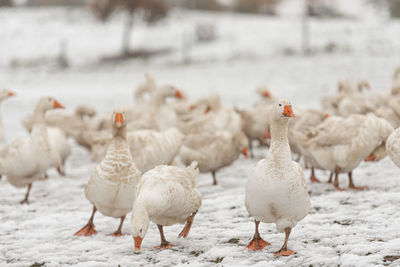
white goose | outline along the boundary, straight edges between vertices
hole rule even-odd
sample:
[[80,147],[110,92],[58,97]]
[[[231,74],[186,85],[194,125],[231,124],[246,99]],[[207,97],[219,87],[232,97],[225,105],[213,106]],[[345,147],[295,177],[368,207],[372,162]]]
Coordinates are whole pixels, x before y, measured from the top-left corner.
[[178,223],[182,224],[186,222],[185,227],[178,236],[186,238],[189,232],[195,216],[201,205],[201,195],[196,186],[196,178],[198,171],[196,161],[186,168],[162,165],[144,173],[138,186],[137,197],[132,209],[131,226],[131,230],[135,245],[135,254],[140,251],[141,244],[148,230],[150,221],[154,222],[158,227],[161,238],[161,245],[155,248],[166,249],[172,246],[165,238],[163,231],[163,226],[169,226]]
[[216,171],[231,164],[239,157],[241,152],[247,158],[248,140],[242,131],[234,134],[228,131],[218,131],[216,132],[205,132],[198,134],[188,135],[183,144],[180,153],[180,157],[183,164],[188,165],[194,161],[198,162],[200,172],[204,173],[211,172],[213,179],[213,185],[217,185],[216,175]]
[[[15,93],[11,91],[5,89],[1,89],[3,90],[0,90],[0,103],[4,101],[6,99],[15,95]],[[0,114],[0,143],[4,142],[4,134],[2,117]]]
[[185,134],[193,134],[200,133],[206,131],[216,131],[220,130],[229,131],[235,133],[241,131],[242,126],[241,119],[240,115],[231,107],[223,106],[221,102],[220,98],[218,94],[212,94],[209,98],[198,100],[195,106],[206,106],[205,112],[202,116],[196,117],[191,120],[180,125],[180,130]]
[[310,202],[308,193],[306,188],[303,170],[299,164],[293,161],[288,140],[288,126],[289,118],[294,116],[290,102],[283,100],[279,100],[271,109],[271,119],[270,123],[271,137],[271,145],[267,157],[256,164],[247,181],[245,205],[248,212],[255,220],[255,233],[253,238],[247,247],[252,250],[260,250],[266,246],[271,245],[261,238],[258,229],[259,222],[270,223],[275,223],[276,227],[279,232],[285,232],[285,241],[282,247],[278,252],[274,253],[275,256],[289,256],[295,252],[287,249],[287,242],[292,229],[296,224],[308,214],[310,207]]
[[83,134],[88,128],[88,121],[96,115],[96,110],[92,107],[81,105],[76,108],[73,114],[62,112],[48,112],[46,115],[46,125],[57,127],[64,131],[65,135],[73,137],[77,143],[82,146],[89,149],[90,148],[83,138]]
[[[56,168],[60,175],[65,176],[65,167],[64,169],[66,159],[68,158],[71,153],[71,149],[66,134],[63,130],[58,127],[50,126],[46,126],[47,134],[49,143],[52,150],[52,167]],[[29,117],[22,121],[27,130],[30,131],[32,130],[32,126],[36,123],[37,119],[43,119],[37,117],[34,115]]]
[[392,95],[398,95],[400,92],[400,66],[396,67],[393,74],[392,83],[392,87],[391,91]]
[[51,166],[54,157],[48,138],[46,127],[44,120],[45,112],[52,109],[63,107],[58,101],[51,97],[42,97],[37,103],[34,114],[35,122],[29,137],[18,139],[0,149],[0,171],[2,175],[6,175],[9,182],[14,186],[19,187],[28,186],[27,192],[25,198],[21,203],[28,203],[28,198],[33,182],[44,177],[47,169]]
[[366,115],[353,115],[346,119],[337,117],[327,119],[315,128],[311,130],[307,136],[307,140],[302,143],[304,147],[322,169],[328,170],[335,173],[335,180],[334,185],[337,190],[342,190],[339,186],[338,175],[341,173],[348,173],[349,177],[349,188],[362,191],[365,187],[356,187],[353,182],[352,177],[352,172],[359,164],[362,161],[384,143],[389,135],[393,132],[393,127],[384,119],[379,118],[372,114]]
[[96,233],[93,221],[95,213],[98,210],[105,216],[122,219],[118,228],[112,235],[116,236],[120,236],[122,227],[126,214],[130,212],[136,196],[136,190],[141,174],[131,156],[128,143],[126,137],[126,117],[124,113],[120,111],[114,111],[112,118],[112,130],[113,138],[108,148],[105,158],[98,164],[85,189],[86,198],[93,204],[93,212],[86,226],[74,234],[80,236],[88,236]]
[[301,116],[293,120],[293,124],[289,126],[289,138],[292,151],[292,148],[304,157],[306,163],[311,163],[311,169],[310,182],[321,182],[316,178],[314,169],[319,168],[309,156],[306,150],[302,146],[302,140],[304,139],[303,135],[305,135],[309,128],[317,126],[321,123],[326,119],[331,116],[319,110],[311,109],[301,112]]
[[[171,128],[162,132],[158,132],[150,130],[141,130],[128,133],[127,138],[132,156],[139,170],[143,173],[150,169],[151,169],[158,165],[165,164],[170,164],[178,153],[185,137],[177,128]],[[110,135],[104,132],[100,132],[96,135],[86,136],[86,140],[91,144],[91,151],[93,160],[97,162],[101,161],[105,154],[108,145],[110,141]]]
[[400,128],[397,128],[389,137],[387,140],[386,145],[386,150],[389,155],[390,159],[395,163],[396,167],[397,165],[400,169]]

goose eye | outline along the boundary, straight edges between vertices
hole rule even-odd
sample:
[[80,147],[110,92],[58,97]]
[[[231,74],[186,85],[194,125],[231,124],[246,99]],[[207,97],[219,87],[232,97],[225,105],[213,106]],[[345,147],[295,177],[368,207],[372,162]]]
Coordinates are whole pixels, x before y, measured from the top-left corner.
[[280,107],[283,105],[279,104]]
[[142,229],[140,229],[139,233],[140,231],[140,235],[142,233]]

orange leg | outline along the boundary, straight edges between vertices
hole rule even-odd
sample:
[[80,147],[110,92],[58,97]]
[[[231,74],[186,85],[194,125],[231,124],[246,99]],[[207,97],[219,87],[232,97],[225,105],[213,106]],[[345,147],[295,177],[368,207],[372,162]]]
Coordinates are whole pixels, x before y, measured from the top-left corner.
[[188,235],[192,225],[194,218],[197,213],[197,209],[187,220],[186,224],[184,228],[180,233],[178,236],[178,238],[181,237],[186,238]]
[[19,203],[21,204],[29,204],[28,198],[32,187],[32,184],[28,184],[28,188],[24,199]]
[[335,173],[331,172],[330,175],[328,182],[328,183],[332,183],[333,178],[333,174]]
[[97,209],[94,205],[93,208],[92,214],[86,226],[85,226],[74,234],[76,236],[89,236],[97,233],[95,229],[95,227],[93,223],[94,216],[97,210]]
[[255,220],[255,233],[253,238],[250,242],[247,247],[250,250],[261,250],[265,247],[270,245],[271,244],[265,241],[261,238],[259,233],[258,228],[260,221]]
[[320,183],[320,180],[316,178],[315,174],[314,167],[311,167],[311,174],[310,178],[311,182],[316,183]]
[[337,167],[335,171],[335,176],[334,185],[336,190],[339,191],[344,191],[343,189],[339,187],[339,168]]
[[284,243],[282,247],[279,251],[275,252],[274,255],[276,257],[285,256],[289,256],[294,254],[294,251],[290,250],[287,249],[287,244],[289,237],[289,236],[291,232],[291,228],[286,228],[285,231],[285,239]]
[[358,187],[354,185],[352,177],[352,172],[350,172],[349,174],[348,172],[349,182],[349,188],[355,190],[365,190],[369,188],[366,186],[362,186]]
[[123,223],[125,219],[126,215],[125,215],[123,216],[122,216],[120,220],[120,224],[118,228],[114,233],[110,234],[112,236],[117,237],[122,236],[122,231],[121,233]]
[[158,228],[160,233],[161,241],[161,242],[160,246],[156,246],[155,248],[163,250],[163,249],[167,249],[172,247],[175,245],[173,245],[166,240],[163,232],[163,226],[161,225],[157,225]]
[[212,171],[213,183],[213,185],[217,185],[218,183],[216,177],[216,172],[214,171]]

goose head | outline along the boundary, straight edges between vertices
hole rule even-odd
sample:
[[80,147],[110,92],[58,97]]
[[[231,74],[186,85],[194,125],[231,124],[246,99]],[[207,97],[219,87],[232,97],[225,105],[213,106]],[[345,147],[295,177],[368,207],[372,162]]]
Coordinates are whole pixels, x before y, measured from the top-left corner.
[[36,106],[36,109],[40,110],[45,112],[45,111],[54,109],[58,109],[60,108],[64,109],[65,107],[58,102],[57,100],[52,97],[43,97],[41,98],[40,98]]
[[266,98],[271,98],[272,96],[269,90],[264,86],[260,86],[257,90],[261,97]]
[[240,131],[234,134],[234,143],[236,148],[247,158],[248,156],[247,151],[248,153],[249,142],[247,136],[241,131]]
[[372,89],[371,88],[371,87],[369,82],[365,80],[361,80],[360,82],[359,80],[357,87],[358,85],[358,91],[361,92],[362,92],[364,88],[368,90]]
[[180,99],[184,99],[185,97],[183,93],[179,89],[172,85],[164,85],[164,86],[160,88],[161,94],[166,97],[174,97]]
[[82,119],[86,116],[90,118],[94,117],[96,114],[97,113],[95,109],[91,107],[83,105],[79,106],[75,109],[75,114],[79,116]]
[[10,97],[15,96],[15,93],[11,91],[5,89],[1,89],[3,90],[0,90],[0,102]]
[[134,207],[132,211],[131,223],[131,227],[132,235],[134,240],[135,248],[135,253],[139,253],[140,251],[141,244],[148,230],[149,224],[150,222],[148,214],[146,210],[138,205],[134,205]]
[[112,116],[112,123],[113,127],[118,129],[123,127],[126,126],[127,123],[125,111],[121,110],[114,110]]
[[290,101],[286,100],[278,100],[271,108],[271,117],[272,121],[282,121],[282,120],[286,121],[290,118],[295,117],[292,108]]

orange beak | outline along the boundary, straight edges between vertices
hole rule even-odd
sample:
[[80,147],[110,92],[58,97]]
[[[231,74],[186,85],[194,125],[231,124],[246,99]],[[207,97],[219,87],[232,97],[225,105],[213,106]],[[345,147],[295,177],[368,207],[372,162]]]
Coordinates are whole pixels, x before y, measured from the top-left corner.
[[122,125],[123,121],[123,114],[121,113],[116,113],[115,118],[115,124],[119,125],[118,124]]
[[175,97],[182,99],[184,98],[184,96],[181,91],[177,90],[175,92]]
[[369,90],[371,89],[371,87],[369,83],[365,83],[365,88]]
[[264,90],[262,94],[263,94],[264,97],[269,98],[271,97],[271,95],[269,91],[268,90]]
[[326,119],[330,117],[330,114],[325,114],[324,117]]
[[270,139],[271,137],[270,132],[267,130],[265,130],[263,138],[266,139]]
[[56,100],[54,100],[53,107],[56,108],[60,108],[64,109],[65,107],[62,105]]
[[15,96],[16,95],[15,92],[9,91],[8,94],[8,96]]
[[205,114],[207,114],[211,109],[208,105],[205,111]]
[[290,105],[286,105],[285,104],[284,109],[283,115],[286,117],[295,117],[294,112],[293,114],[292,106]]
[[246,147],[247,148],[243,148],[241,152],[242,152],[242,154],[246,157],[244,158],[248,158],[248,148]]
[[135,236],[137,237],[132,237],[134,238],[135,248],[135,253],[139,253],[140,251],[141,244],[143,239],[139,236]]
[[372,155],[370,155],[366,157],[365,160],[365,161],[369,162],[368,161],[370,162],[375,161],[376,157]]

